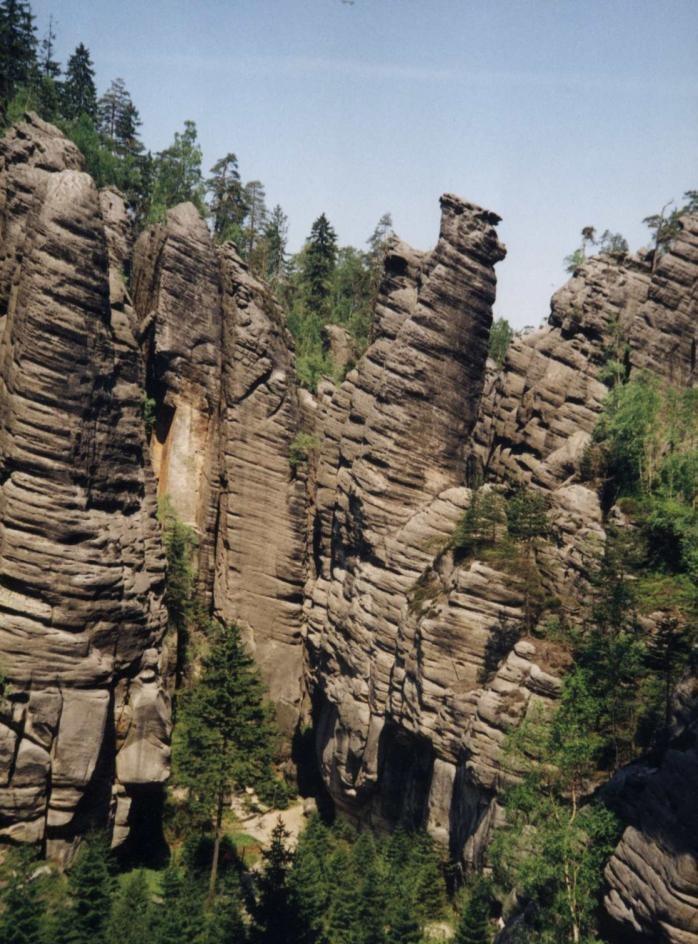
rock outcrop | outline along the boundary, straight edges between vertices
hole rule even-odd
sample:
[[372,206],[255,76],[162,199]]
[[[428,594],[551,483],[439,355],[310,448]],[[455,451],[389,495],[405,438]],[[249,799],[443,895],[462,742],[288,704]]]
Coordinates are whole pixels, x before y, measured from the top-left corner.
[[9,133],[0,145],[0,224],[2,231],[0,310],[0,664],[9,684],[0,715],[3,758],[0,789],[0,833],[15,840],[43,840],[51,854],[64,855],[75,837],[116,807],[117,841],[125,839],[135,798],[164,782],[168,772],[169,704],[158,677],[158,650],[166,623],[162,599],[164,566],[155,514],[155,491],[143,429],[141,360],[133,332],[133,313],[117,266],[124,247],[123,208],[115,195],[101,200],[76,148],[52,127],[32,116]]
[[[495,555],[460,559],[451,546],[454,530],[482,480],[490,490],[521,482],[547,496],[556,540],[538,542],[534,564],[541,583],[539,619],[563,611],[573,621],[583,614],[589,578],[605,540],[605,511],[596,490],[585,482],[583,460],[609,388],[603,381],[609,370],[650,370],[674,384],[690,385],[695,371],[697,218],[684,217],[682,233],[653,269],[650,259],[599,257],[586,262],[554,297],[548,326],[514,339],[502,368],[485,364],[480,332],[488,327],[493,284],[491,267],[500,255],[488,214],[446,197],[441,238],[434,254],[416,253],[398,242],[389,249],[376,315],[374,342],[341,387],[321,386],[316,429],[322,444],[316,470],[311,578],[308,587],[307,647],[321,772],[339,808],[373,823],[407,821],[424,825],[466,863],[480,863],[498,812],[497,793],[506,776],[500,751],[507,731],[535,705],[557,698],[568,655],[540,639],[516,639],[526,628],[524,592],[514,561]],[[696,868],[697,841],[678,862],[667,853],[661,870],[678,870],[660,896],[653,892],[652,870],[639,874],[635,894],[646,904],[632,908],[621,877],[637,837],[628,832],[608,873],[615,918],[643,928],[648,941],[669,914],[681,929],[694,898],[689,873]],[[689,753],[665,762],[694,776]],[[665,940],[695,940],[676,933]]]
[[185,203],[168,212],[165,222],[145,230],[134,250],[134,297],[147,364],[148,390],[156,413],[151,446],[159,495],[167,498],[178,517],[198,534],[198,581],[213,613],[242,627],[274,700],[283,729],[291,735],[299,719],[302,699],[303,652],[301,634],[306,518],[306,484],[289,462],[292,445],[301,427],[301,410],[295,381],[290,339],[280,310],[267,288],[255,279],[230,245],[217,249],[195,206]]
[[[277,302],[230,246],[218,247],[192,204],[178,205],[132,245],[128,214],[118,192],[95,190],[76,148],[52,127],[31,116],[0,143],[0,668],[10,682],[0,713],[0,836],[18,841],[42,840],[50,853],[63,857],[90,823],[111,816],[115,844],[125,841],[168,775],[169,707],[161,677],[172,672],[163,653],[165,564],[156,512],[158,495],[196,532],[198,585],[211,615],[241,624],[289,736],[312,714],[320,772],[335,804],[355,818],[381,825],[408,822],[425,827],[466,864],[480,864],[498,817],[505,734],[533,708],[556,700],[570,655],[561,647],[531,635],[530,573],[538,580],[535,619],[582,616],[593,562],[603,546],[609,509],[585,477],[584,466],[611,374],[649,370],[677,386],[695,382],[698,216],[683,216],[681,232],[661,258],[599,256],[584,263],[554,298],[547,326],[514,339],[501,368],[486,359],[497,264],[503,257],[495,214],[450,195],[443,196],[440,236],[433,252],[417,252],[394,238],[388,247],[369,349],[360,359],[340,326],[326,326],[325,341],[347,378],[338,385],[323,380],[316,398],[296,387],[291,340]],[[606,907],[615,935],[696,944],[698,826],[690,802],[697,785],[694,692],[682,688],[671,746],[653,768],[641,763],[619,775],[608,790],[628,827],[606,870]],[[453,537],[472,501],[501,494],[518,482],[547,497],[555,538],[534,543],[525,551],[462,551]],[[302,443],[314,442],[306,463],[297,461]],[[154,421],[146,443],[144,404]],[[133,302],[124,280],[132,273]]]

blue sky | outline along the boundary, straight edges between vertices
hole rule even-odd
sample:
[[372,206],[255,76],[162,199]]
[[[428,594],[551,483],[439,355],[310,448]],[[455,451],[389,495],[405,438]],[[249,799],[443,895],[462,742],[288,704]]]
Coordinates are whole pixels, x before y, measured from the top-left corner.
[[269,204],[280,203],[289,216],[291,249],[299,248],[315,217],[326,211],[342,242],[362,245],[383,212],[391,211],[397,233],[418,248],[431,248],[438,234],[438,195],[449,190],[498,212],[509,257],[497,267],[499,283],[496,311],[519,327],[547,317],[550,293],[565,280],[562,258],[576,246],[583,225],[622,232],[635,249],[647,240],[642,218],[698,184],[698,0],[354,0],[126,0],[32,0],[41,32],[51,12],[57,21],[58,51],[63,61],[80,40],[90,47],[101,92],[115,76],[123,77],[142,115],[144,141],[153,151],[165,147],[186,118],[196,120],[207,167],[231,149],[238,155],[243,178],[263,180]]

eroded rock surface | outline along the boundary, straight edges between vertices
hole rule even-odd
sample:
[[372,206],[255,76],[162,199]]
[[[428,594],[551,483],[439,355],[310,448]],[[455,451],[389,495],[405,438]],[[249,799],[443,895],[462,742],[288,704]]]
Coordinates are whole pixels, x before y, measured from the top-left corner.
[[[489,327],[493,287],[492,266],[499,256],[489,214],[446,197],[441,238],[434,254],[418,253],[397,242],[389,250],[376,314],[375,341],[341,386],[321,385],[316,422],[322,445],[317,467],[312,542],[314,570],[308,585],[308,652],[321,770],[335,802],[353,815],[376,823],[410,821],[424,825],[466,863],[480,863],[499,812],[497,794],[507,776],[501,752],[506,734],[531,708],[557,699],[568,656],[540,639],[515,639],[526,629],[524,590],[513,560],[455,555],[450,541],[479,481],[493,489],[521,482],[547,495],[555,540],[538,542],[534,552],[544,619],[547,605],[575,620],[584,613],[592,570],[605,541],[604,514],[597,491],[584,480],[584,457],[608,391],[607,372],[650,370],[674,384],[691,384],[695,370],[697,246],[696,217],[684,217],[682,233],[653,269],[648,259],[599,257],[586,262],[554,297],[548,326],[514,339],[502,369],[485,362],[481,332]],[[621,878],[631,853],[654,839],[628,831],[608,873],[615,917],[651,937],[667,923],[683,929],[694,900],[690,874],[695,874],[698,837],[692,837],[683,857],[657,856],[665,885],[661,895],[652,891],[658,876],[640,868],[635,885]],[[665,761],[698,787],[689,753]],[[664,931],[671,942],[695,939]],[[637,895],[641,904],[629,906],[628,895]],[[637,816],[649,823],[652,812]]]
[[[75,147],[52,127],[31,116],[0,143],[0,224],[2,231],[0,323],[0,662],[10,684],[2,713],[4,756],[0,794],[0,832],[17,840],[44,840],[50,853],[62,855],[90,821],[105,821],[110,805],[127,802],[133,784],[162,782],[168,772],[169,704],[158,683],[157,653],[166,623],[162,596],[164,567],[155,515],[155,489],[147,458],[142,419],[143,377],[127,294],[114,265],[122,249],[112,221],[121,214],[114,202],[105,217],[98,193]],[[123,746],[139,758],[121,766],[117,756]],[[144,690],[149,689],[151,706],[144,712]],[[117,715],[123,718],[117,738]]]
[[301,707],[303,655],[301,629],[306,517],[305,484],[290,463],[291,446],[301,427],[301,411],[296,386],[290,340],[281,311],[267,288],[255,279],[230,245],[217,250],[200,215],[192,204],[183,204],[168,212],[166,221],[143,232],[134,250],[134,295],[147,362],[148,391],[154,402],[155,419],[152,448],[159,495],[167,498],[180,520],[194,528],[198,538],[198,578],[211,610],[224,620],[237,622],[242,627],[274,700],[283,729],[290,735],[297,724]]

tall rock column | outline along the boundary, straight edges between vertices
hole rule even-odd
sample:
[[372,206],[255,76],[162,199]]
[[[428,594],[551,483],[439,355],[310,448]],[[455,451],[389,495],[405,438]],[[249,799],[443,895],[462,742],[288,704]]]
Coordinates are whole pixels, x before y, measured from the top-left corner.
[[117,841],[124,839],[133,816],[132,799],[144,800],[143,790],[158,789],[168,774],[169,704],[158,683],[158,651],[164,628],[163,571],[152,479],[147,468],[141,409],[141,370],[125,292],[110,264],[111,235],[93,181],[83,171],[79,151],[54,128],[31,115],[0,143],[0,224],[3,233],[0,296],[0,665],[10,684],[0,712],[0,833],[18,841],[44,840],[49,854],[64,856],[88,825],[103,823],[116,805]]
[[385,783],[387,758],[392,753],[395,771],[403,754],[413,758],[414,791],[426,797],[431,789],[432,747],[424,735],[401,747],[400,718],[391,715],[390,700],[401,669],[401,635],[411,589],[433,558],[435,546],[447,540],[464,506],[464,445],[475,421],[483,380],[495,287],[494,264],[505,256],[494,229],[498,219],[494,214],[447,194],[443,199],[440,238],[433,253],[417,253],[398,241],[389,246],[376,314],[374,342],[338,391],[322,390],[318,429],[323,443],[317,471],[317,507],[313,543],[316,577],[309,587],[308,648],[317,717],[318,745],[324,777],[336,801],[344,807],[362,808],[381,776]]
[[167,496],[178,517],[196,530],[199,539],[198,562],[199,582],[212,614],[239,624],[263,675],[283,729],[290,735],[298,721],[302,697],[302,598],[305,575],[305,485],[290,464],[291,445],[301,426],[290,339],[280,310],[268,289],[252,275],[231,245],[216,248],[203,221],[192,203],[169,210],[165,222],[142,233],[134,252],[135,304],[139,315],[148,373],[148,393],[156,403],[152,449],[160,496]]

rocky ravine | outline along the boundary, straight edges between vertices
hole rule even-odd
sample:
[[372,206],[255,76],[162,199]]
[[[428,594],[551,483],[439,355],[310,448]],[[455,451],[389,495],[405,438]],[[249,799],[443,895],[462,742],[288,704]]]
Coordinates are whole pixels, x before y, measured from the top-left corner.
[[[11,684],[0,727],[0,828],[13,839],[45,839],[50,854],[64,854],[92,817],[110,814],[120,843],[167,777],[168,705],[158,674],[172,671],[163,655],[163,556],[155,509],[159,493],[197,533],[199,583],[212,613],[242,624],[288,734],[313,714],[321,774],[335,803],[355,817],[381,825],[406,818],[428,829],[467,862],[480,862],[497,816],[504,732],[536,702],[557,698],[565,658],[541,640],[518,639],[526,606],[521,581],[503,562],[455,558],[448,543],[477,482],[523,481],[549,495],[560,539],[536,550],[543,608],[562,605],[573,619],[579,612],[591,560],[604,542],[604,518],[597,494],[581,480],[580,462],[607,390],[598,373],[620,349],[630,371],[648,367],[680,385],[694,382],[698,221],[692,217],[655,271],[641,258],[589,260],[554,297],[548,326],[514,341],[501,371],[485,359],[495,290],[494,265],[503,257],[494,214],[447,194],[442,200],[442,226],[435,250],[422,254],[395,240],[387,253],[371,346],[339,388],[324,382],[315,399],[296,386],[290,342],[279,307],[230,247],[217,248],[192,205],[179,206],[132,244],[120,196],[96,192],[75,149],[56,130],[32,117],[2,143],[0,297],[0,502],[0,661]],[[698,942],[695,824],[676,807],[695,787],[695,695],[685,691],[677,711],[676,738],[660,769],[636,771],[617,787],[617,802],[629,826],[608,868],[607,909],[616,926],[647,941]],[[288,461],[300,431],[313,434],[320,445],[307,472]],[[141,410],[146,392],[155,404],[155,429],[146,444]],[[121,274],[131,271],[132,301]]]

